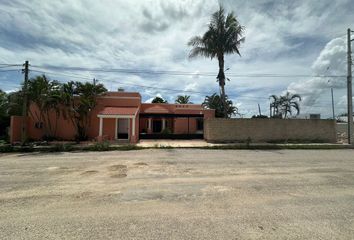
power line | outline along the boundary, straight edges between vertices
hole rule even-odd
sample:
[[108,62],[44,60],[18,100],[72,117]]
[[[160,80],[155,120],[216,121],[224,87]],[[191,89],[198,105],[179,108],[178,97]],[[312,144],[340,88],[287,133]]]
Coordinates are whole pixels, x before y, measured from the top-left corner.
[[[96,68],[74,67],[65,67],[47,66],[43,66],[33,65],[32,67],[36,68],[45,69],[64,70],[79,71],[96,72],[113,73],[136,74],[161,75],[187,76],[210,76],[214,77],[217,74],[210,72],[191,72],[181,71],[153,70],[138,69],[116,68]],[[316,75],[294,74],[286,74],[264,73],[252,73],[244,74],[228,73],[227,76],[230,77],[241,77],[264,78],[303,78],[307,77],[314,78],[322,78],[326,77],[331,78],[343,78],[347,76],[341,75]]]
[[[148,89],[152,89],[165,91],[180,92],[190,93],[207,95],[211,93],[209,92],[196,91],[188,90],[174,89],[168,88],[164,88],[151,86],[141,85],[139,84],[125,83],[118,81],[110,79],[100,78],[96,78],[97,80],[124,85],[128,86],[139,87]],[[42,71],[32,70],[30,71],[34,72],[51,75],[56,75],[81,79],[88,80],[92,80],[92,78],[87,77],[80,75],[72,75],[61,73],[52,72],[46,71]],[[230,94],[227,96],[233,96],[239,98],[260,99],[268,99],[268,97],[262,97],[242,96],[238,96],[234,94]]]
[[19,69],[12,69],[10,70],[0,70],[0,72],[7,72],[18,71],[22,71]]
[[23,64],[0,64],[0,66],[23,66]]

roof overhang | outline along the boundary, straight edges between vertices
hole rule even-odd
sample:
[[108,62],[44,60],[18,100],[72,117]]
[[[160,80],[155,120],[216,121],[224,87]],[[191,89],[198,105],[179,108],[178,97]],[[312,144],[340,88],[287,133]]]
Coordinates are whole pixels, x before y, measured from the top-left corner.
[[106,107],[101,111],[99,112],[97,116],[100,118],[135,118],[138,112],[138,108],[136,107]]

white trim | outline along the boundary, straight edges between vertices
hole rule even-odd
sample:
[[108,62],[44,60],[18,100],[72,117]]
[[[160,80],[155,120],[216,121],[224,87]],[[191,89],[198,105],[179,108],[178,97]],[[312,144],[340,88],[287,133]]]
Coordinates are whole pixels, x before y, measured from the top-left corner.
[[112,96],[101,96],[98,98],[102,98],[115,99],[142,99],[139,97],[126,97]]
[[162,118],[162,131],[165,130],[166,126],[166,119],[164,118]]
[[135,136],[135,118],[133,118],[132,121],[132,136]]
[[102,137],[103,133],[103,118],[100,117],[99,120],[100,118],[99,125],[99,136]]
[[118,140],[118,118],[116,118],[115,121],[115,139]]
[[136,116],[132,115],[106,115],[98,114],[97,117],[102,118],[133,118]]

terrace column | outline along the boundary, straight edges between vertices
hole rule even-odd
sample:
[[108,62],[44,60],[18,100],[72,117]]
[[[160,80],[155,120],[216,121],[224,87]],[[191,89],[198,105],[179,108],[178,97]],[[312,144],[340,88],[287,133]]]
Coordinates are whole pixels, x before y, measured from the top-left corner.
[[101,137],[103,133],[103,118],[100,117],[99,120],[100,118],[99,125],[99,136]]
[[148,126],[147,133],[151,133],[152,131],[152,118],[148,118]]
[[163,131],[166,127],[166,120],[164,117],[162,120],[162,129]]

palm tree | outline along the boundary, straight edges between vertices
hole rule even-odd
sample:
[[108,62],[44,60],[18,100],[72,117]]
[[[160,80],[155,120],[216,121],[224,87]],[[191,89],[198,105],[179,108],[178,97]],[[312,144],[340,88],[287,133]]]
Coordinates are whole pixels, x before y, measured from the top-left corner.
[[[57,120],[60,112],[58,107],[60,103],[60,85],[58,81],[51,81],[44,75],[30,79],[28,82],[28,95],[30,102],[36,105],[39,111],[29,111],[31,115],[37,119],[37,121],[44,123],[45,136],[51,138],[55,136],[56,132],[57,124]],[[51,112],[56,114],[55,123],[55,127],[54,127],[50,116]]]
[[196,36],[190,39],[188,45],[192,47],[192,48],[188,57],[193,58],[197,56],[201,56],[213,59],[213,58],[217,58],[219,65],[219,72],[217,76],[218,81],[220,89],[221,100],[224,105],[224,116],[228,117],[227,110],[225,86],[224,55],[227,54],[231,54],[236,53],[241,56],[239,49],[240,45],[244,42],[245,38],[242,36],[244,32],[244,27],[240,25],[233,12],[229,13],[226,17],[224,8],[220,6],[219,10],[212,14],[212,17],[208,29],[203,36]]
[[90,117],[91,111],[95,108],[97,101],[97,97],[101,95],[108,90],[101,84],[93,84],[88,82],[84,83],[71,81],[63,85],[61,91],[62,95],[61,97],[64,108],[63,114],[65,118],[69,118],[76,130],[76,140],[86,140],[88,136],[87,135],[87,131],[90,124]]
[[272,99],[272,103],[271,101],[270,105],[272,112],[272,116],[269,117],[279,117],[280,113],[281,114],[279,110],[280,110],[281,106],[281,104],[282,104],[280,100],[281,100],[281,98],[275,95],[271,95],[270,98]]
[[299,101],[301,101],[301,96],[297,94],[292,94],[288,92],[285,95],[280,97],[281,107],[281,111],[284,117],[285,118],[286,118],[293,115],[293,109],[297,110],[296,111],[296,115],[299,115],[300,111],[300,108]]
[[232,100],[228,100],[226,95],[226,100],[227,108],[226,112],[227,116],[225,116],[224,105],[222,101],[220,96],[215,93],[214,94],[210,96],[206,96],[204,101],[202,104],[202,106],[207,108],[210,109],[215,109],[215,117],[220,118],[230,117],[233,115],[234,115],[238,114],[238,110],[236,106],[233,106],[233,104]]
[[193,103],[189,101],[190,97],[191,96],[186,95],[182,96],[183,95],[179,95],[179,97],[178,95],[175,101],[175,103],[180,104],[191,104]]
[[160,97],[156,96],[152,101],[152,103],[167,103],[167,101]]
[[287,118],[288,116],[292,116],[293,114],[293,110],[296,110],[296,114],[297,116],[300,112],[300,108],[299,101],[301,101],[301,99],[300,95],[296,94],[292,94],[288,92],[283,96],[280,96],[272,95],[269,97],[273,100],[270,105],[273,112],[272,113],[273,117]]

